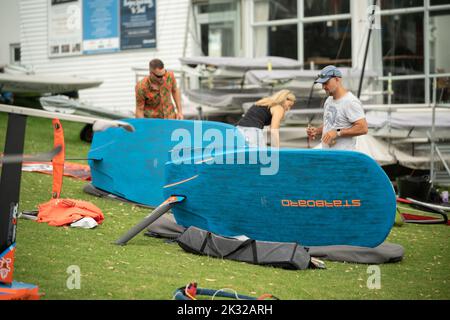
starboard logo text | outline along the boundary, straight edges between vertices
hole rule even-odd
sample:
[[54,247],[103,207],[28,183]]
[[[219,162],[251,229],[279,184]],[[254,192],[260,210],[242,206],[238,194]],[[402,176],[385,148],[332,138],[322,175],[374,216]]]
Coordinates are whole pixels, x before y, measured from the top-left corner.
[[317,207],[322,208],[351,207],[361,207],[361,200],[354,199],[350,200],[294,200],[283,199],[280,204],[284,207]]

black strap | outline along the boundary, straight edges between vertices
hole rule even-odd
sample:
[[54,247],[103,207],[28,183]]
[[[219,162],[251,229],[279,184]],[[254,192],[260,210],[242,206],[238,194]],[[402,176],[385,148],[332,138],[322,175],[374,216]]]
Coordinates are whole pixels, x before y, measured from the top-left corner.
[[254,240],[251,241],[251,246],[253,254],[253,262],[254,264],[258,264],[258,256],[257,252],[256,241]]
[[252,239],[248,239],[244,241],[239,245],[239,246],[232,251],[230,252],[226,255],[223,257],[225,258],[235,253],[245,247],[249,245],[248,244],[252,242],[253,241],[255,240]]
[[290,259],[290,262],[293,262],[294,260],[294,258],[298,245],[296,242]]
[[204,239],[204,240],[200,249],[200,252],[203,253],[209,238],[211,237],[211,233],[209,232],[208,232],[205,238]]

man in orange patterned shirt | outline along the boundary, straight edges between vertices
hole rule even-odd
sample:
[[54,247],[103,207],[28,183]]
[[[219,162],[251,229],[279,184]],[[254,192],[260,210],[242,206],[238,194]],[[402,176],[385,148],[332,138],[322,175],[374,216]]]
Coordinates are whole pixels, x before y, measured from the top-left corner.
[[[177,86],[176,80],[173,72],[165,70],[163,62],[159,59],[154,59],[150,61],[149,66],[150,74],[138,82],[135,87],[136,103],[136,118],[152,118],[175,119],[183,119],[180,90]],[[175,110],[172,100],[172,95],[177,109]]]

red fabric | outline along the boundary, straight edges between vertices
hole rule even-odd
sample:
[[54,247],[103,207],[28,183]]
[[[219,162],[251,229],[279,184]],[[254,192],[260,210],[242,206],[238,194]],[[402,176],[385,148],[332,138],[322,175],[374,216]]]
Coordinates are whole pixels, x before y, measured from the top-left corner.
[[398,197],[397,200],[397,202],[402,203],[411,204],[413,203],[409,200],[402,198]]
[[[418,215],[406,213],[402,213],[402,216],[407,220],[418,220],[416,221],[425,220],[442,220],[440,219],[428,216]],[[450,219],[448,222],[447,220],[447,225],[450,225]]]
[[71,199],[53,199],[38,206],[38,222],[45,222],[52,226],[62,226],[67,225],[86,217],[92,217],[99,225],[104,221],[104,216],[101,210],[90,202]]
[[37,287],[25,288],[4,287],[0,287],[0,300],[38,300],[40,299],[39,288]]

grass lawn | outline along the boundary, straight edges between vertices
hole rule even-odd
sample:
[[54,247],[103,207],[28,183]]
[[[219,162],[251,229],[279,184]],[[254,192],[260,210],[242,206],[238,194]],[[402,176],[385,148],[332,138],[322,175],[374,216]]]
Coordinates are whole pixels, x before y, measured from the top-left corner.
[[[187,254],[176,244],[139,235],[124,247],[111,244],[128,229],[148,214],[147,210],[117,201],[97,198],[86,194],[81,190],[86,182],[64,177],[62,197],[87,200],[101,208],[105,216],[105,222],[94,230],[52,227],[32,221],[20,219],[18,225],[15,280],[38,284],[44,299],[171,299],[175,289],[193,281],[206,288],[232,288],[242,294],[258,296],[264,293],[270,293],[282,299],[450,299],[450,227],[442,225],[417,225],[409,224],[393,228],[387,240],[405,246],[405,259],[400,263],[380,265],[381,273],[381,289],[369,289],[366,284],[369,276],[367,265],[331,262],[326,262],[327,270],[291,271]],[[35,210],[38,204],[48,201],[51,196],[52,176],[24,172],[22,176],[20,210]],[[53,137],[50,119],[28,118],[25,153],[35,153],[51,150]],[[80,141],[78,136],[83,124],[63,122],[66,140],[66,156],[83,158],[87,155],[90,145]],[[81,272],[81,289],[68,290],[66,283],[68,278],[67,267],[77,265]],[[0,112],[0,143],[3,147],[6,131],[7,116]]]

